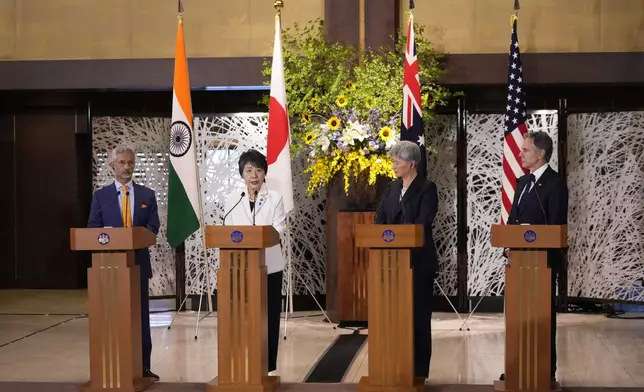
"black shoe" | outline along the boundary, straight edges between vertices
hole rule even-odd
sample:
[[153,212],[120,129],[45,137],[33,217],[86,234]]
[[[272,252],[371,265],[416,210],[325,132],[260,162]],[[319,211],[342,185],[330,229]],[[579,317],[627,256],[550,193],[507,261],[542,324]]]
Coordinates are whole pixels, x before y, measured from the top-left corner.
[[160,377],[152,372],[148,369],[145,369],[143,372],[143,377],[148,378],[153,378],[157,381],[161,380],[160,379]]
[[498,379],[501,381],[505,381],[505,374],[501,374],[500,378]]

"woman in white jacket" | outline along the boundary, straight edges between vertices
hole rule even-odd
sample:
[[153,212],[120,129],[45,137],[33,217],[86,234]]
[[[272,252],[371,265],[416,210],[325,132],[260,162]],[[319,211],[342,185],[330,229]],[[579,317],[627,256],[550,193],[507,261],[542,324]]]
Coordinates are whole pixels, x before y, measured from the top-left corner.
[[[252,149],[243,153],[238,160],[239,172],[245,183],[246,188],[243,192],[235,193],[229,196],[225,205],[225,211],[230,211],[225,221],[225,225],[272,225],[281,235],[286,228],[286,219],[282,197],[278,192],[267,189],[265,182],[268,166],[266,157],[258,151]],[[268,342],[268,372],[276,371],[279,335],[282,293],[282,284],[285,261],[282,254],[281,246],[279,244],[265,250],[265,260],[267,268]]]

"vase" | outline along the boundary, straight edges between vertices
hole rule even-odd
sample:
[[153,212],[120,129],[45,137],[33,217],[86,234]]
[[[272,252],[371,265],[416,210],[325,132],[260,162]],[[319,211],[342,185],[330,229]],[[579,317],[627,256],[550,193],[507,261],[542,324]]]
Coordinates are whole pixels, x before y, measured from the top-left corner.
[[382,197],[387,185],[392,180],[386,177],[380,176],[376,177],[376,181],[372,186],[368,182],[369,170],[365,170],[357,176],[351,176],[349,183],[348,195],[344,190],[344,179],[341,173],[335,177],[333,187],[337,189],[336,194],[338,198],[342,200],[340,203],[340,211],[375,211]]

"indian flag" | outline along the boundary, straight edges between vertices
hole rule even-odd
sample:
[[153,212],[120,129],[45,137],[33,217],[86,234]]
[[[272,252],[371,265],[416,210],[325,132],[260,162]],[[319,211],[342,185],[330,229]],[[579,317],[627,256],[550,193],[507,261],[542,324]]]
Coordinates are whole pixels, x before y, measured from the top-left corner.
[[189,80],[182,20],[180,16],[178,25],[175,60],[172,119],[170,147],[170,165],[169,170],[168,193],[167,240],[173,248],[178,246],[192,234],[200,228],[199,199],[199,193],[195,144]]

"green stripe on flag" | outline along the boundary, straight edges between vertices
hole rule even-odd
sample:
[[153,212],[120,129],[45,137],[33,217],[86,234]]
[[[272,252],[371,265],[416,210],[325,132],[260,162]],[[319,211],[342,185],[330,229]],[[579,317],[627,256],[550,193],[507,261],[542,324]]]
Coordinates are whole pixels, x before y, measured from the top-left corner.
[[167,235],[166,235],[169,245],[174,248],[178,246],[183,242],[192,234],[200,228],[200,222],[183,185],[171,162],[169,168],[168,195]]

